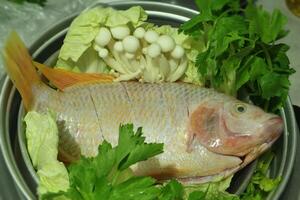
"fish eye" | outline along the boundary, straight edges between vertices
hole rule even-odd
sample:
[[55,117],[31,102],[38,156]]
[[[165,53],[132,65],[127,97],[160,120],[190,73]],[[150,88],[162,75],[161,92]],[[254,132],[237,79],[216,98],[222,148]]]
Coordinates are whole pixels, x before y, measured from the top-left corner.
[[247,105],[241,104],[236,104],[235,107],[236,112],[241,113],[239,114],[244,113],[245,113],[247,109],[246,106]]

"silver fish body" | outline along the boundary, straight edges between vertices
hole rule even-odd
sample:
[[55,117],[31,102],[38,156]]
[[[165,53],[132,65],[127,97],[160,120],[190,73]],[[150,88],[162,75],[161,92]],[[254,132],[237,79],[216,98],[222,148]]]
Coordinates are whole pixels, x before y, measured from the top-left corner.
[[[135,165],[132,169],[138,175],[150,175],[161,179],[170,178],[188,179],[192,177],[204,177],[221,173],[235,171],[243,165],[243,160],[238,156],[244,156],[256,148],[277,138],[281,131],[280,120],[277,116],[265,113],[260,109],[210,89],[206,89],[195,85],[183,83],[167,83],[155,84],[132,82],[117,82],[74,86],[67,89],[63,92],[52,90],[38,90],[42,93],[37,96],[33,109],[39,111],[54,110],[58,115],[58,123],[63,124],[63,128],[79,146],[82,154],[86,156],[95,156],[99,145],[104,139],[116,146],[118,138],[118,129],[120,124],[133,123],[135,127],[142,127],[147,142],[153,142],[164,143],[164,153],[153,158]],[[210,116],[211,108],[219,115],[226,116],[232,107],[243,105],[248,110],[244,114],[252,113],[256,118],[244,118],[248,123],[252,123],[252,127],[246,127],[245,131],[242,127],[236,127],[244,132],[237,133],[250,140],[254,140],[254,144],[248,146],[246,150],[239,150],[237,146],[233,145],[222,149],[232,149],[231,153],[222,153],[221,142],[226,140],[227,135],[220,136],[216,133],[197,133],[197,126],[205,127],[214,132],[222,132],[220,120]],[[275,127],[271,134],[267,132],[258,133],[269,121],[273,122],[266,128]],[[70,154],[77,152],[65,148],[65,153]],[[209,138],[206,142],[202,139],[215,134],[216,138]],[[234,140],[239,141],[239,136],[229,136]],[[264,140],[259,140],[261,135],[265,135]],[[235,123],[234,118],[228,125]],[[196,127],[192,124],[196,121]]]

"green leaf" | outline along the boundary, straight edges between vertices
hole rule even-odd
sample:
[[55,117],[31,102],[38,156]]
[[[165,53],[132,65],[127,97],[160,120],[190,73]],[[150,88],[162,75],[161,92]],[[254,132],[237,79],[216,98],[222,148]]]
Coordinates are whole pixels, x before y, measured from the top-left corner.
[[250,64],[250,76],[252,81],[254,81],[258,79],[262,76],[266,74],[267,73],[269,72],[268,67],[264,59],[261,58],[256,56],[256,57],[253,58],[251,63]]
[[159,188],[155,187],[154,185],[156,182],[156,180],[150,177],[132,177],[132,178],[116,186],[113,191],[109,199],[110,200],[121,200],[125,199],[138,200],[142,199],[149,200],[153,199],[158,196],[160,192]]
[[150,157],[152,157],[159,154],[163,152],[163,144],[157,144],[151,143],[149,144],[144,144],[136,146],[130,153],[125,162],[120,163],[119,167],[117,167],[121,170],[123,170],[134,164],[138,162],[143,161]]
[[236,85],[236,80],[237,78],[236,73],[241,61],[240,60],[238,57],[237,57],[234,56],[230,57],[226,60],[223,63],[221,70],[222,77],[224,77],[224,79],[220,86],[219,86],[221,90],[222,91],[227,94],[234,96],[235,96],[237,91],[235,87]]
[[[212,1],[210,0],[196,0],[195,2],[199,10],[200,14],[204,20],[203,21],[207,21],[212,20],[213,15],[212,14]],[[202,21],[198,21],[201,22],[202,22]]]
[[116,156],[115,149],[112,149],[112,147],[105,139],[101,145],[99,145],[98,151],[98,155],[92,161],[93,166],[95,170],[96,174],[97,177],[101,177],[106,175],[109,174],[115,164],[116,160]]
[[258,35],[264,43],[269,43],[274,41],[283,35],[284,33],[283,27],[284,27],[287,21],[287,18],[281,14],[282,13],[278,10],[274,10],[272,14],[271,15],[260,7],[256,7],[252,5],[248,5],[246,9],[245,14],[247,18],[250,22],[249,29],[249,33],[251,38],[255,37],[255,35]]
[[142,136],[142,129],[140,128],[137,129],[136,133],[134,133],[132,124],[127,124],[129,125],[124,125],[120,126],[120,130],[119,143],[118,147],[116,149],[117,157],[117,161],[120,162],[118,166],[118,170],[123,170],[127,168],[131,165],[143,160],[145,160],[150,157],[152,157],[163,152],[163,144],[145,144],[144,142],[145,138],[143,137]]
[[235,10],[239,9],[239,1],[237,0],[212,0],[212,4],[211,6],[213,11],[219,11],[223,9],[223,8],[227,6],[228,7],[233,10]]
[[95,182],[94,185],[93,197],[90,199],[99,199],[100,196],[103,199],[109,199],[113,190],[113,188],[112,184],[108,181],[107,177],[103,176],[104,177],[98,177]]
[[280,183],[281,177],[273,178],[268,177],[268,171],[272,161],[274,157],[274,152],[273,154],[270,150],[263,155],[259,158],[257,166],[253,176],[252,177],[249,184],[246,189],[246,191],[242,194],[241,195],[241,200],[253,200],[251,199],[259,200],[263,200],[267,197],[268,193],[272,190]]
[[189,195],[188,200],[204,200],[206,195],[206,192],[200,191],[195,191],[193,192]]
[[135,135],[133,128],[133,124],[127,124],[125,125],[121,125],[119,128],[119,135],[118,146],[116,149],[117,158],[117,162],[121,162],[127,155],[128,157],[129,152],[134,149],[137,144],[139,144],[143,143],[145,139],[142,135],[141,129],[138,129]]
[[162,186],[161,195],[160,193],[159,199],[164,200],[178,200],[183,199],[184,193],[184,189],[182,185],[178,182],[175,180],[170,180],[163,188]]
[[241,36],[247,32],[247,25],[242,17],[242,16],[235,15],[233,16],[220,18],[217,22],[214,28],[215,30],[212,35],[212,40],[214,40],[216,47],[216,56],[218,56],[226,50],[231,42],[238,40],[242,40],[245,39]]
[[75,189],[77,193],[79,193],[82,198],[85,199],[92,199],[94,188],[94,184],[97,178],[96,174],[96,170],[93,167],[91,160],[87,158],[82,157],[78,163],[74,164],[73,164],[68,168],[69,172],[70,182],[70,187]]
[[280,183],[281,179],[281,177],[278,177],[274,179],[266,177],[265,177],[260,181],[259,185],[260,189],[261,189],[266,192],[270,192],[271,191]]
[[282,75],[272,72],[268,72],[259,79],[259,82],[261,86],[263,99],[264,98],[269,100],[270,98],[275,96],[282,97],[285,99],[288,94],[288,90],[290,85],[290,83],[287,76],[286,75]]

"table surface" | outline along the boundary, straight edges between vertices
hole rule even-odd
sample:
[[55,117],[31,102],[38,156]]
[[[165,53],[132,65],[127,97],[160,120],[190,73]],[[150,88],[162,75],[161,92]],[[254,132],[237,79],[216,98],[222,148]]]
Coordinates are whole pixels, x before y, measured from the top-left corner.
[[[295,68],[297,72],[291,78],[291,87],[290,94],[293,104],[300,106],[300,90],[296,87],[300,87],[300,56],[298,55],[300,50],[300,43],[297,39],[300,32],[300,18],[296,17],[290,13],[285,4],[283,0],[275,0],[271,1],[267,0],[258,0],[257,3],[263,5],[266,9],[271,10],[275,8],[279,8],[288,18],[288,23],[287,27],[290,31],[290,33],[283,41],[291,47],[288,53],[290,59],[291,65]],[[1,152],[0,153],[0,200],[20,199],[17,191],[12,179],[4,162]],[[282,197],[281,200],[288,199],[300,199],[300,191],[298,185],[300,181],[300,174],[297,169],[300,169],[300,157],[296,156],[295,165],[289,184]],[[73,6],[69,11],[80,9],[85,6],[92,1],[91,0],[87,1],[83,4],[79,4],[83,1],[78,0],[76,6],[78,7]],[[190,5],[189,1],[178,0],[166,0],[175,4],[194,7]],[[63,0],[59,1],[55,0],[48,0],[49,4],[45,9],[51,9],[55,6],[56,2],[62,2]],[[62,15],[60,17],[70,14],[67,12],[63,14],[57,10],[57,13]],[[300,108],[296,108],[297,110],[298,116],[300,119]],[[300,155],[300,148],[298,148],[296,155]],[[0,11],[5,8],[0,4]],[[15,27],[17,31],[22,28]],[[298,137],[299,143],[300,145],[300,137]],[[38,36],[38,32],[35,36],[37,38]],[[1,35],[0,37],[0,44],[1,42]],[[1,3],[4,0],[0,0]]]

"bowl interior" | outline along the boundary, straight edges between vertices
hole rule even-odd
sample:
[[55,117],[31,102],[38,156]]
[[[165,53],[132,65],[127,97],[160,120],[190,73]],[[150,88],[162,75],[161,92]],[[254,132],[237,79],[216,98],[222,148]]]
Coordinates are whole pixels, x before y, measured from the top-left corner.
[[[13,157],[15,161],[11,161],[20,175],[16,179],[20,182],[19,187],[23,187],[22,192],[31,197],[35,196],[38,181],[35,170],[34,170],[27,152],[26,141],[24,130],[23,118],[25,113],[18,93],[15,89],[11,88],[10,95],[10,100],[6,103],[9,105],[8,116],[8,139],[11,145]],[[273,146],[276,156],[270,169],[270,176],[275,177],[279,175],[283,177],[282,183],[278,186],[278,190],[274,191],[269,195],[269,199],[277,199],[283,190],[289,176],[295,155],[296,139],[296,132],[293,130],[295,126],[294,121],[293,114],[290,107],[292,105],[288,99],[284,110],[282,109],[281,114],[285,122],[285,130],[283,135]],[[155,2],[115,2],[110,4],[117,9],[126,9],[134,5],[142,5],[149,15],[149,21],[159,25],[168,24],[173,26],[177,26],[197,13],[192,10],[178,6]],[[70,24],[76,15],[63,20],[46,33],[38,40],[32,46],[31,50],[34,60],[52,66],[56,61],[58,53]],[[244,190],[252,175],[256,165],[256,161],[249,165],[235,174],[229,192],[240,194]]]

